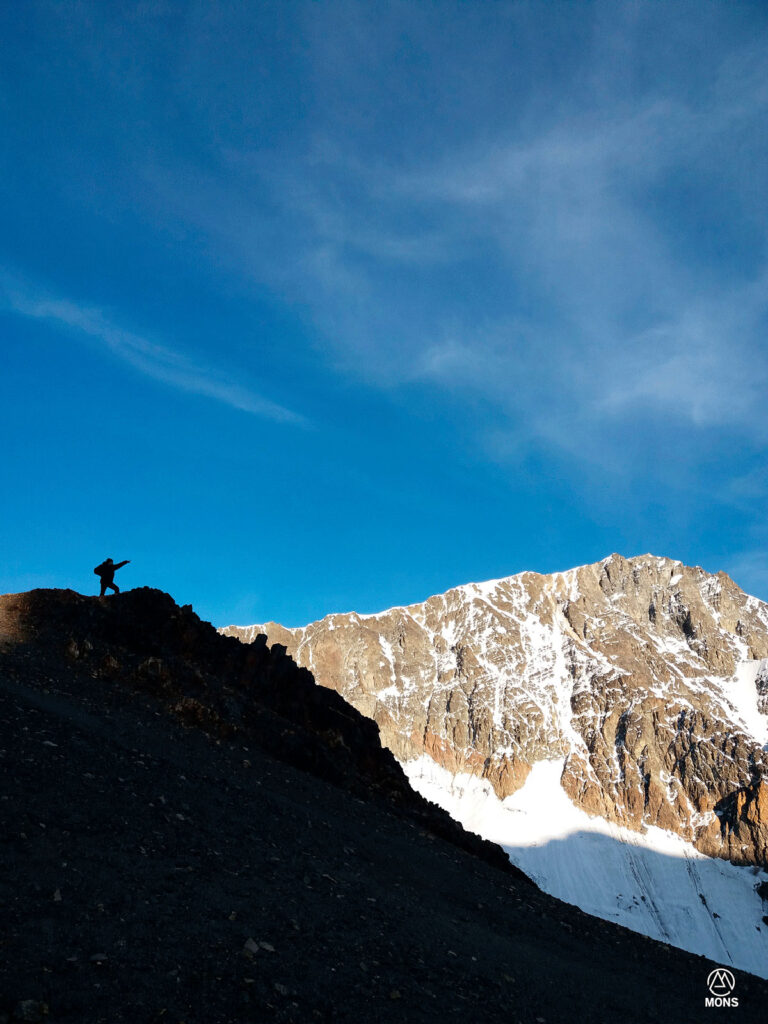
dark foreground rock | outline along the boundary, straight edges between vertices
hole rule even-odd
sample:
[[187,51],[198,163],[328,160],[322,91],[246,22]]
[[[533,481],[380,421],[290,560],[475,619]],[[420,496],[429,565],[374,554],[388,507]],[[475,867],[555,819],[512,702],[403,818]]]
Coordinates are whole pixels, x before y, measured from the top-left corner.
[[587,916],[539,892],[527,879],[508,869],[497,848],[477,842],[404,787],[400,770],[378,743],[375,727],[295,668],[281,651],[219,637],[212,628],[158,592],[137,591],[104,601],[51,591],[0,599],[0,901],[0,1021],[115,1022],[407,1021],[474,1020],[511,1022],[764,1020],[768,983],[735,971],[739,1009],[705,1009],[706,978],[713,964]]

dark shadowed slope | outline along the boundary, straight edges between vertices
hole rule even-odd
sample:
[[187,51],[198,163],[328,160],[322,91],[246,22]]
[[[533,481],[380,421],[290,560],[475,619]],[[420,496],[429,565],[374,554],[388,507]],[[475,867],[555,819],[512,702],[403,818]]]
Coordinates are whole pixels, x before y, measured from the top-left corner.
[[66,592],[42,591],[0,598],[0,792],[2,933],[0,937],[0,1014],[40,1015],[46,1003],[49,1022],[90,1022],[429,1021],[449,1019],[510,1022],[763,1020],[768,984],[737,973],[738,1010],[704,1009],[709,963],[587,916],[543,894],[506,864],[498,849],[474,840],[407,789],[398,767],[380,746],[375,727],[300,670],[279,650],[239,645],[156,591],[134,591],[101,601]]

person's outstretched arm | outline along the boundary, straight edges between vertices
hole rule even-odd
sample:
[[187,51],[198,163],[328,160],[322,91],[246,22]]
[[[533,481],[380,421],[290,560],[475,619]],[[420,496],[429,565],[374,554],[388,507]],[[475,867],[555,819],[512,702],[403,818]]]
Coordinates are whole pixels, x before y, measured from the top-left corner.
[[130,560],[125,560],[123,561],[118,563],[113,566],[114,567],[112,568],[116,570],[129,563]]

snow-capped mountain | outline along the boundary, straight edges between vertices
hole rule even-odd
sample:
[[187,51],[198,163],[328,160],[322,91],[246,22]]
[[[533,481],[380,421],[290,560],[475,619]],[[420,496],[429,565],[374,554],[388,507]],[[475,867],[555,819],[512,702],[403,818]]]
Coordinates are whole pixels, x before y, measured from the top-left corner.
[[272,643],[279,643],[323,685],[339,690],[352,705],[378,723],[383,740],[401,762],[415,787],[448,810],[464,825],[497,842],[542,888],[591,912],[710,957],[768,977],[768,924],[757,888],[768,865],[768,606],[743,593],[729,577],[649,555],[628,559],[615,555],[599,563],[548,576],[532,573],[456,588],[425,602],[372,615],[338,614],[301,628],[287,629],[273,623],[224,630],[247,641],[264,632]]

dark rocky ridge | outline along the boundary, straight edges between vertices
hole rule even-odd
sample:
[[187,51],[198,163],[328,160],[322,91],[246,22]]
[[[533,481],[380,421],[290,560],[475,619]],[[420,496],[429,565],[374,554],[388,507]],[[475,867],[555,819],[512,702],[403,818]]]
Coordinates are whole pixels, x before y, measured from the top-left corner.
[[317,686],[308,670],[299,668],[281,645],[268,647],[264,636],[249,645],[219,634],[211,624],[200,619],[189,606],[179,607],[167,593],[148,588],[139,588],[101,600],[70,591],[40,590],[0,598],[0,646],[4,646],[3,667],[9,677],[28,671],[33,661],[37,671],[57,671],[65,662],[69,676],[95,678],[154,695],[178,719],[220,739],[246,739],[272,755],[365,798],[384,802],[417,819],[423,827],[507,871],[517,871],[498,847],[462,829],[448,814],[414,793],[392,753],[380,744],[378,727],[333,691]]
[[[227,639],[162,593],[143,589],[101,601],[62,590],[0,597],[0,823],[4,838],[0,876],[4,926],[0,935],[0,1018],[89,1022],[421,1021],[473,1017],[486,1021],[696,1021],[703,1018],[708,962],[597,920],[546,896],[509,867],[498,849],[465,834],[441,812],[410,792],[390,754],[380,748],[376,728],[292,663],[281,649]],[[762,1020],[768,984],[736,972],[740,1008],[725,1019]]]

